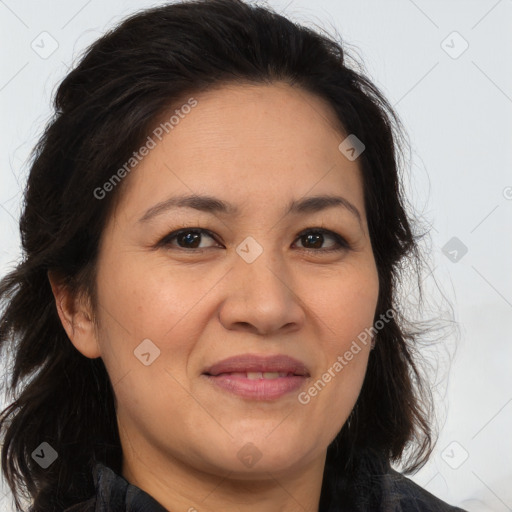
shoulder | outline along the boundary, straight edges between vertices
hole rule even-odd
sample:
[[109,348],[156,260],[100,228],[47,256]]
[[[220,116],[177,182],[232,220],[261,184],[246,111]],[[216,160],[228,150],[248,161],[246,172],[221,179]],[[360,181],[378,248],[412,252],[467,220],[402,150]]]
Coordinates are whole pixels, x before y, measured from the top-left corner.
[[467,512],[462,509],[448,504],[432,494],[402,474],[390,468],[384,479],[387,479],[386,486],[390,495],[400,504],[395,510],[402,512]]

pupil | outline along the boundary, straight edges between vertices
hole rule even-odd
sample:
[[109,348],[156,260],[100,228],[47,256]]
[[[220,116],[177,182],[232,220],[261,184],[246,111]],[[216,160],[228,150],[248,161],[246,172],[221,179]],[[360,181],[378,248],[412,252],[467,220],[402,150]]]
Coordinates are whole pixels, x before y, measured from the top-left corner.
[[193,245],[189,242],[197,242],[200,238],[200,234],[198,233],[188,232],[179,236],[181,239],[185,239],[185,244],[186,246],[196,248],[198,244]]
[[306,239],[309,241],[307,242],[311,241],[311,238],[317,238],[317,241],[319,241],[319,243],[314,244],[314,248],[318,248],[321,247],[322,244],[321,239],[322,235],[318,234],[308,234],[307,236],[306,234]]

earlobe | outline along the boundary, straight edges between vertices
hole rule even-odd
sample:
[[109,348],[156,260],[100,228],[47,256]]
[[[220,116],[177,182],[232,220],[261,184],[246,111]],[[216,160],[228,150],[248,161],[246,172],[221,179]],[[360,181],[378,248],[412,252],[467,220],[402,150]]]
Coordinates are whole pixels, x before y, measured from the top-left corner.
[[101,356],[96,334],[92,311],[89,303],[82,298],[71,293],[70,289],[65,283],[63,279],[54,272],[49,271],[47,275],[52,289],[58,314],[63,327],[72,343],[78,351],[88,358],[97,358]]

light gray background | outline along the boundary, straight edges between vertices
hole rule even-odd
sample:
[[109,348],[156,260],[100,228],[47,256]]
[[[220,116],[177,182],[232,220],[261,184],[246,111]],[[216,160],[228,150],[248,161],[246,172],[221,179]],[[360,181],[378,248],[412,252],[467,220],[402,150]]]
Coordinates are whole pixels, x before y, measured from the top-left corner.
[[[396,108],[409,134],[412,150],[406,187],[417,211],[432,227],[430,274],[425,274],[424,283],[434,304],[444,296],[453,306],[456,328],[436,350],[440,361],[452,368],[448,378],[441,370],[432,385],[438,402],[440,437],[432,459],[412,479],[440,498],[471,511],[512,511],[512,371],[511,319],[512,315],[512,179],[510,154],[512,97],[512,0],[401,0],[397,1],[299,0],[272,0],[267,3],[297,21],[321,27],[332,33],[335,27],[345,41],[356,47],[370,76]],[[19,256],[18,220],[22,190],[27,172],[26,159],[50,114],[50,101],[55,88],[82,50],[129,13],[161,2],[106,0],[0,0],[1,65],[0,84],[1,125],[0,274],[4,274]],[[4,485],[0,510],[14,509]],[[444,248],[454,236],[458,246]],[[468,248],[462,258],[461,243]],[[50,56],[52,45],[59,45]]]

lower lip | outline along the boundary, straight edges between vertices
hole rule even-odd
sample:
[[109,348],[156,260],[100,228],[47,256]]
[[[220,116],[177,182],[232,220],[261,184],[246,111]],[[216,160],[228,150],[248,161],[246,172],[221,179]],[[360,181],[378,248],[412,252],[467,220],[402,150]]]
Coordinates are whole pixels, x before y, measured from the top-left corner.
[[222,374],[217,376],[205,375],[210,382],[222,389],[244,398],[256,400],[271,400],[279,398],[300,388],[306,380],[306,376],[296,376],[280,377],[273,379],[256,379],[254,380],[239,376],[234,376],[227,374]]

